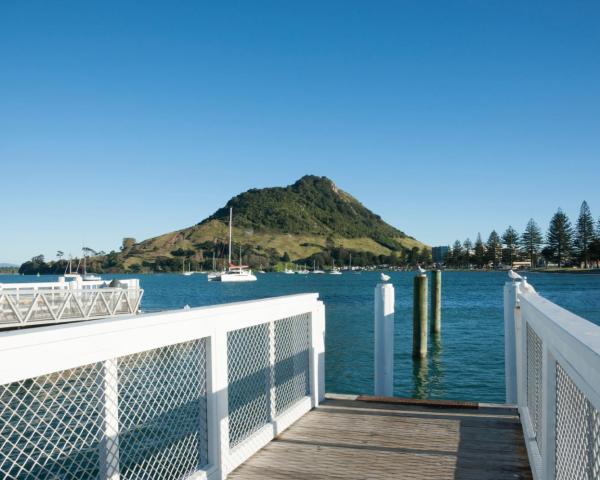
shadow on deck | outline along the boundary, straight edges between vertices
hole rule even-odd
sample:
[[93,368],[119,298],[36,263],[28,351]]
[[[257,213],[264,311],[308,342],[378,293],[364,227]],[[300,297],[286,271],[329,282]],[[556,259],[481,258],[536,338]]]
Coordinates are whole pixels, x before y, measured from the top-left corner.
[[501,407],[455,408],[383,403],[357,400],[328,399],[317,408],[308,413],[282,434],[229,475],[229,479],[242,480],[265,479],[465,479],[532,479],[518,415],[514,409]]

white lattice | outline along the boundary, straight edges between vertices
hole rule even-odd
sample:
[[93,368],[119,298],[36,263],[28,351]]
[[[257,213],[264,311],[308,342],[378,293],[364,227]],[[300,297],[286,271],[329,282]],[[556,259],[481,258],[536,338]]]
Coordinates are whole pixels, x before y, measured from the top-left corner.
[[541,339],[527,323],[527,337],[526,335],[527,349],[527,404],[530,417],[537,440],[538,448],[542,453],[542,444],[541,440],[542,436],[543,420],[542,397],[543,399],[542,374],[542,362],[543,348]]
[[561,366],[557,363],[556,385],[556,480],[597,480],[600,476],[600,416],[598,412],[580,390]]
[[274,330],[275,338],[275,363],[274,367],[275,401],[275,408],[276,414],[281,413],[308,394],[310,390],[309,384],[310,380],[309,360],[310,338],[310,312],[293,317],[276,321]]
[[[206,340],[202,339],[118,358],[116,377],[109,374],[101,363],[18,382],[0,387],[0,437],[3,441],[0,451],[0,479],[38,479],[75,480],[96,479],[109,471],[120,472],[121,480],[166,480],[182,478],[208,464],[207,444],[206,375]],[[105,408],[111,383],[119,394],[114,410],[118,416],[118,439],[105,438],[105,421],[114,422],[109,417],[112,406]]]
[[97,479],[99,472],[99,446],[102,439],[103,409],[103,364],[94,364],[1,386],[0,387],[0,437],[2,441],[0,448],[0,479],[20,479],[35,480],[39,479],[74,480]]
[[270,421],[270,396],[271,372],[269,354],[269,323],[262,324],[229,332],[227,336],[228,366],[229,444],[233,447]]
[[119,444],[120,471],[122,480],[144,479],[151,480],[182,478],[207,464],[206,357],[206,341],[202,339],[120,358],[118,364],[119,425],[120,429]]

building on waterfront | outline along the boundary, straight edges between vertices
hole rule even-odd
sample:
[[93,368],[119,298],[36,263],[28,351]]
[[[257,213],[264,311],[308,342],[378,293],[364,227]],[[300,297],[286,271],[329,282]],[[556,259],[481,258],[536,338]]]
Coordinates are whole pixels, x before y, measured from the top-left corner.
[[434,263],[440,264],[444,263],[447,256],[449,252],[450,248],[449,246],[434,246],[436,247],[432,247],[432,259]]

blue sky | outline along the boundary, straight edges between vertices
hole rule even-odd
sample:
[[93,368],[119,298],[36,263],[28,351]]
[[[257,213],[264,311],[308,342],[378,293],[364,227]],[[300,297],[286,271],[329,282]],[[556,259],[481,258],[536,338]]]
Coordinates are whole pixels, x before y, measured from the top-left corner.
[[600,216],[600,4],[596,2],[497,1],[440,2],[117,2],[5,1],[0,3],[0,261],[20,262],[40,252],[52,257],[57,249],[76,254],[82,243],[97,249],[117,249],[124,235],[141,239],[194,224],[224,204],[228,198],[251,187],[287,185],[306,173],[326,175],[392,224],[429,244],[445,244],[513,224],[520,231],[531,216],[544,226],[559,205],[573,218],[585,198],[596,216]]

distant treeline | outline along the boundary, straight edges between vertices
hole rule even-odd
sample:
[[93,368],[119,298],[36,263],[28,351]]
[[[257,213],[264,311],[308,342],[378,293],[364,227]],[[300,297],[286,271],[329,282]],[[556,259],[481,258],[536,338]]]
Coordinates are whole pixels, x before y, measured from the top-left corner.
[[532,266],[554,264],[559,267],[568,266],[582,266],[586,268],[599,265],[600,259],[600,218],[595,222],[587,202],[583,201],[575,226],[560,208],[552,217],[545,235],[534,219],[530,219],[521,234],[510,225],[500,236],[494,229],[485,243],[479,233],[474,243],[468,238],[462,242],[458,240],[450,247],[445,262],[448,267],[463,268],[474,267],[481,268],[485,266],[496,267],[501,264],[510,265],[518,261],[530,261]]
[[[185,265],[185,270],[206,271],[213,269],[213,251],[216,270],[226,267],[227,245],[221,242],[205,242],[188,249],[179,248],[171,251],[169,256],[161,255],[139,261],[136,257],[138,253],[135,240],[127,237],[123,242],[120,252],[112,251],[107,254],[86,248],[86,264],[88,272],[101,273],[156,273],[181,272]],[[323,250],[305,258],[292,260],[286,251],[282,256],[275,250],[247,244],[234,247],[232,257],[234,263],[239,262],[241,252],[242,263],[255,269],[276,270],[292,263],[310,268],[329,269],[334,264],[339,267],[350,264],[363,267],[383,265],[398,266],[406,266],[431,263],[431,251],[426,248],[403,249],[387,255],[377,255],[371,252],[353,250],[329,245]],[[58,260],[46,261],[43,255],[38,255],[21,265],[18,273],[29,274],[62,274],[69,269],[69,261],[63,258],[63,252],[57,252]],[[82,272],[82,259],[72,259],[71,264],[74,272],[79,264],[79,272]],[[136,259],[135,264],[127,261],[132,258]]]

